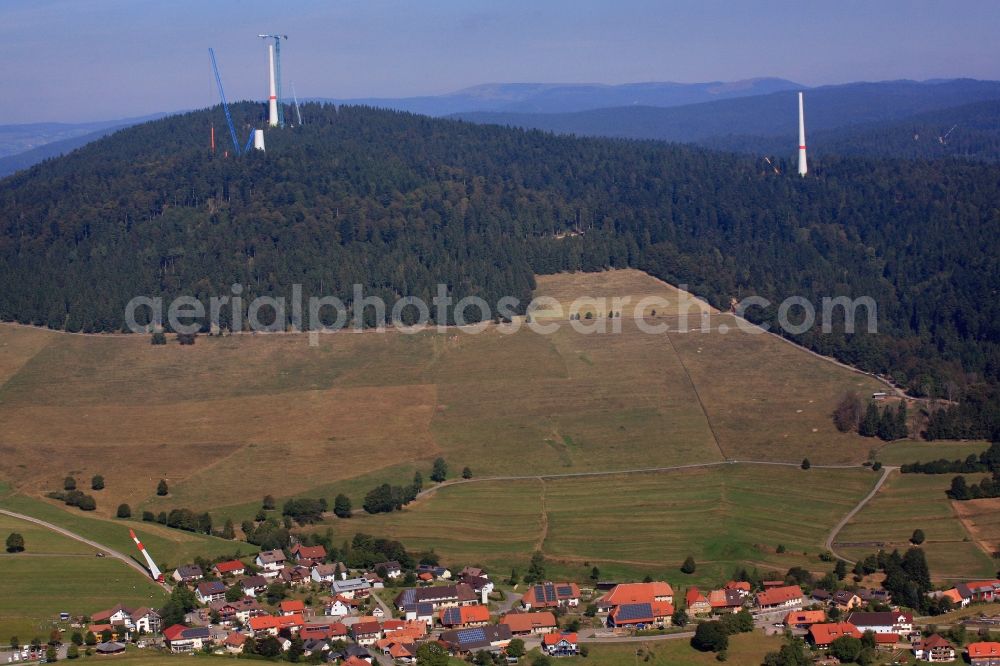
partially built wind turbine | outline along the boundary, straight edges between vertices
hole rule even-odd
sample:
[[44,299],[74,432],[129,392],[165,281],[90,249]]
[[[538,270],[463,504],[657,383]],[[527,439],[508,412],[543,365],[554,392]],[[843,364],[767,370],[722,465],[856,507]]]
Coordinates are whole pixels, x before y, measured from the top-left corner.
[[260,39],[274,39],[274,44],[268,44],[269,98],[268,102],[269,114],[269,125],[284,127],[283,107],[281,97],[280,41],[282,39],[288,39],[287,35],[275,34],[259,34]]
[[798,97],[799,131],[798,154],[798,174],[803,177],[807,174],[807,164],[804,120],[803,93],[799,91]]

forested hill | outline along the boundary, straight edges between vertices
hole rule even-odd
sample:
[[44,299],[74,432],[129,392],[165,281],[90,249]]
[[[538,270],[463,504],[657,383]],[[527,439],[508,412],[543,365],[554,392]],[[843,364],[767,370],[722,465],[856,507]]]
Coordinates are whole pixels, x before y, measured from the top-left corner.
[[[674,145],[573,138],[354,107],[306,105],[304,127],[267,132],[267,153],[228,158],[207,153],[208,128],[214,120],[219,143],[227,141],[219,108],[172,117],[130,128],[0,182],[0,318],[72,330],[107,331],[122,328],[124,304],[135,295],[228,295],[233,282],[245,284],[244,304],[258,294],[289,294],[292,283],[303,283],[305,296],[334,294],[349,302],[354,282],[391,300],[402,294],[430,298],[438,281],[448,284],[456,297],[476,293],[492,303],[505,294],[528,300],[535,273],[637,266],[669,281],[685,283],[723,309],[733,297],[758,293],[776,302],[787,296],[872,295],[880,305],[879,336],[807,335],[803,343],[871,370],[892,373],[919,392],[978,376],[1000,381],[1000,212],[1000,167],[955,162],[875,161],[842,158],[816,159],[808,178],[773,174],[752,158]],[[260,107],[244,103],[233,108],[242,138]],[[566,229],[581,229],[585,234],[558,239]]]

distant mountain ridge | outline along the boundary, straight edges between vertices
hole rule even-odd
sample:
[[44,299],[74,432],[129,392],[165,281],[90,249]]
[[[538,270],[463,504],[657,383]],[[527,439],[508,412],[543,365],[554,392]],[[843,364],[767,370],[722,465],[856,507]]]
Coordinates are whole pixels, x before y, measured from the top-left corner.
[[674,82],[646,82],[615,85],[601,84],[516,83],[479,85],[442,95],[399,98],[365,98],[343,99],[317,98],[316,101],[394,109],[435,116],[478,111],[536,113],[563,113],[610,107],[636,105],[668,107],[772,93],[785,90],[796,90],[804,88],[800,84],[780,78],[763,77],[729,82],[678,83]]
[[[454,118],[475,122],[539,129],[556,133],[719,145],[722,136],[783,138],[794,143],[797,131],[795,91],[789,90],[761,95],[667,108],[646,106],[608,108],[560,114],[479,112],[454,114]],[[908,117],[973,103],[1000,99],[1000,82],[959,79],[933,83],[906,81],[848,84],[810,89],[806,94],[806,127],[809,134],[857,125],[898,121]]]

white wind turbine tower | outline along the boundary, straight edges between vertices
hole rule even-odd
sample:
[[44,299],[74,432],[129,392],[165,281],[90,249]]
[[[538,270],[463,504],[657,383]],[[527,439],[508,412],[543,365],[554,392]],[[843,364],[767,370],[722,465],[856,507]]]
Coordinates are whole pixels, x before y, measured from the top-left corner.
[[803,177],[807,174],[807,164],[804,119],[803,93],[799,91],[798,96],[799,131],[798,154],[798,174]]

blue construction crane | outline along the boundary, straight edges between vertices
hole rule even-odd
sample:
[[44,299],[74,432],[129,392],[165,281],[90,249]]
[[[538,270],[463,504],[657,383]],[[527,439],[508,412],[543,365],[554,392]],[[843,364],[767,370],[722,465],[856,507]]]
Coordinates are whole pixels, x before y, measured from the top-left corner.
[[275,45],[275,80],[278,122],[279,127],[284,128],[285,124],[283,109],[283,104],[281,88],[281,81],[280,46],[281,39],[288,39],[288,35],[274,34],[258,34],[259,37],[265,39],[274,39]]
[[[237,155],[241,155],[241,150],[224,91],[215,56],[214,49],[210,47],[209,50],[213,69],[219,92],[223,109],[225,114],[235,153]],[[250,143],[253,140],[253,131],[251,130]],[[250,142],[247,145],[249,150]]]

